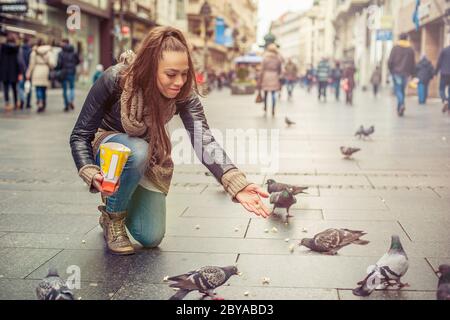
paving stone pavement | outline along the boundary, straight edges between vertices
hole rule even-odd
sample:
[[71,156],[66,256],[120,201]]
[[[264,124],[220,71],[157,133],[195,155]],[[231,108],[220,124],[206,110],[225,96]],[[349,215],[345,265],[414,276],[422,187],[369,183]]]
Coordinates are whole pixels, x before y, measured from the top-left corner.
[[[409,98],[406,116],[401,119],[396,116],[393,97],[386,92],[376,100],[368,93],[356,92],[355,107],[349,107],[330,98],[328,103],[318,103],[315,94],[308,95],[298,87],[292,102],[281,99],[275,118],[263,115],[262,106],[253,104],[254,96],[231,96],[227,90],[213,93],[203,101],[209,124],[216,131],[216,137],[226,136],[228,129],[278,130],[279,140],[270,140],[268,135],[258,135],[260,145],[244,144],[246,163],[237,163],[250,180],[262,186],[268,178],[309,186],[309,194],[300,196],[291,211],[294,216],[286,226],[277,214],[266,220],[250,214],[231,201],[214,178],[205,174],[206,169],[198,163],[177,163],[170,193],[167,199],[167,225],[165,238],[158,249],[137,251],[137,255],[126,257],[112,256],[105,251],[97,211],[100,196],[90,194],[77,175],[68,143],[70,134],[87,91],[77,90],[77,107],[74,113],[63,114],[61,91],[50,90],[48,112],[38,116],[35,111],[6,113],[0,109],[0,256],[0,299],[35,299],[34,288],[52,264],[67,278],[67,268],[74,265],[81,269],[81,288],[74,291],[80,299],[168,299],[174,292],[163,279],[168,275],[180,274],[205,265],[230,265],[237,263],[243,275],[232,279],[216,292],[227,299],[346,300],[360,299],[350,292],[364,276],[367,267],[375,262],[389,247],[391,234],[399,234],[410,260],[410,268],[404,279],[411,285],[401,291],[376,292],[366,299],[404,300],[435,299],[438,265],[450,262],[450,144],[450,117],[442,114],[439,102],[431,101],[427,107],[419,106],[414,97]],[[332,257],[317,254],[297,245],[300,240],[332,227],[366,230],[367,246],[348,246]],[[169,124],[174,136],[174,151],[191,145],[183,137],[181,121],[177,117]],[[366,141],[355,139],[354,132],[361,125],[377,127],[373,138]],[[351,160],[344,160],[338,151],[341,145],[361,147],[362,151]],[[280,157],[268,161],[258,155],[266,141]],[[284,123],[285,115],[298,124],[288,129]],[[262,169],[277,162],[278,170],[267,172]],[[198,299],[200,295],[193,293],[186,299]],[[249,162],[253,155],[261,162]],[[234,153],[223,140],[230,155]],[[264,276],[271,279],[263,285]]]

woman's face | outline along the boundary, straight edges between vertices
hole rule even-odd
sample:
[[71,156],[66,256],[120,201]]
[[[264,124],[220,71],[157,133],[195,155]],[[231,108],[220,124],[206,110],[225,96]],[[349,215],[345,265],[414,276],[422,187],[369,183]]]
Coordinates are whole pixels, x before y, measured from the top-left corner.
[[172,99],[176,98],[179,93],[186,82],[189,69],[188,57],[187,53],[181,52],[173,52],[165,51],[161,60],[158,67],[157,81],[157,85],[159,90],[163,96],[167,98]]

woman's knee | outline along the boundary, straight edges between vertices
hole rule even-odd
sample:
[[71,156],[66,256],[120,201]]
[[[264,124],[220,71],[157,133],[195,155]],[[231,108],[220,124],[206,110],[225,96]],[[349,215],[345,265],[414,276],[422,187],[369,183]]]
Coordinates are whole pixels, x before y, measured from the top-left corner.
[[135,240],[137,241],[145,248],[149,249],[158,247],[164,238],[165,232],[160,232],[158,233],[154,233],[150,235],[143,235],[136,238],[135,236]]
[[129,138],[129,142],[128,140],[127,146],[131,151],[131,153],[129,157],[126,165],[132,168],[138,168],[140,169],[144,167],[146,163],[148,155],[148,144],[145,140],[137,138]]

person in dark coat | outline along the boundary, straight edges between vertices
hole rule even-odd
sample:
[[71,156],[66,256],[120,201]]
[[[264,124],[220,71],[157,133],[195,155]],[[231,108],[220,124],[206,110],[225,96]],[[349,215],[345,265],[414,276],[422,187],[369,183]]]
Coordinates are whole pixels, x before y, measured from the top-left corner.
[[74,48],[67,39],[64,39],[62,49],[58,56],[58,61],[56,69],[60,71],[60,79],[62,84],[63,90],[64,107],[64,111],[69,111],[69,108],[73,110],[74,109],[75,89],[75,84],[76,68],[80,61],[79,57]]
[[[5,109],[8,110],[19,107],[18,103],[17,94],[17,83],[19,76],[20,70],[19,66],[18,57],[19,48],[16,42],[16,38],[13,33],[8,34],[6,43],[5,43],[0,46],[0,79],[3,83],[5,105]],[[14,101],[14,106],[11,105],[9,98],[9,90],[10,86],[12,88]]]
[[336,62],[335,67],[332,71],[332,75],[333,85],[335,89],[335,95],[336,101],[339,101],[340,97],[341,79],[342,81],[343,70],[341,69],[340,62]]
[[20,71],[19,89],[20,103],[20,109],[24,109],[23,108],[26,102],[26,109],[31,109],[31,103],[30,105],[31,100],[32,90],[25,94],[25,81],[26,83],[25,75],[27,70],[29,66],[31,51],[32,53],[32,48],[29,44],[29,38],[24,38],[22,46],[20,47],[18,55]]
[[398,101],[397,108],[398,116],[403,117],[405,110],[405,105],[406,87],[409,79],[415,72],[415,54],[408,39],[408,34],[401,34],[400,39],[391,52],[388,63],[389,69],[394,81],[395,91]]
[[381,69],[378,65],[372,74],[371,79],[371,81],[370,79],[373,89],[374,98],[375,97],[377,97],[382,80],[382,74]]
[[434,76],[434,68],[429,59],[424,55],[419,62],[416,67],[416,76],[419,80],[418,86],[418,90],[419,104],[425,104],[428,96],[428,90],[430,82]]
[[[444,105],[443,109],[443,113],[447,112],[449,108],[450,98],[450,45],[441,51],[438,61],[435,73],[436,75],[440,73],[440,94]],[[448,93],[445,91],[448,90]]]

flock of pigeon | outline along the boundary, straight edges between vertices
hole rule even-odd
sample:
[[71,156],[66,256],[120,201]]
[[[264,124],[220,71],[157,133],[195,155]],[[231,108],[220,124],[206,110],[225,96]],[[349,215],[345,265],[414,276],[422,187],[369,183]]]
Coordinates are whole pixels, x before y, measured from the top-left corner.
[[[358,282],[357,287],[352,291],[355,296],[368,296],[375,290],[383,290],[394,286],[399,290],[408,285],[401,282],[401,278],[405,275],[409,267],[409,261],[400,241],[400,237],[393,234],[388,252],[381,257],[374,266],[368,267],[368,274],[362,281]],[[214,290],[223,285],[234,275],[241,275],[236,266],[219,267],[215,266],[208,266],[183,274],[166,278],[163,280],[171,282],[168,286],[177,291],[169,300],[181,300],[193,291],[197,291],[203,295],[202,299],[207,298],[214,300],[224,300],[215,294]],[[315,252],[328,255],[336,255],[340,249],[351,244],[366,245],[370,242],[360,238],[367,234],[361,231],[331,228],[317,234],[312,238],[303,238],[298,245],[304,246]],[[290,207],[297,202],[296,195],[305,194],[308,187],[304,187],[280,183],[273,180],[267,180],[268,191],[271,195],[270,202],[274,205],[272,213],[278,208],[286,209],[286,223],[290,223],[287,218],[292,217],[289,213]],[[39,300],[73,300],[74,296],[66,284],[59,276],[55,269],[51,268],[47,276],[38,286],[36,291]],[[440,275],[437,292],[437,300],[450,300],[450,265],[441,265],[439,269]]]
[[[357,287],[352,291],[355,296],[368,296],[375,290],[383,290],[394,286],[399,290],[409,285],[401,282],[401,278],[405,275],[409,267],[408,258],[402,246],[399,236],[393,234],[389,250],[379,259],[375,265],[368,268],[368,275],[361,281],[357,283]],[[197,270],[175,276],[165,278],[164,280],[171,282],[168,286],[177,291],[169,300],[183,300],[190,292],[197,291],[203,295],[202,299],[208,297],[214,300],[223,300],[215,294],[214,290],[225,284],[233,275],[241,275],[236,266],[219,267],[215,266],[206,266]],[[331,228],[317,234],[312,238],[303,238],[298,245],[304,246],[315,252],[328,255],[336,255],[340,249],[351,244],[366,245],[370,242],[360,238],[367,234],[362,231]],[[308,187],[296,186],[277,182],[271,178],[267,182],[267,189],[270,194],[270,202],[273,206],[272,215],[278,209],[286,209],[285,224],[289,223],[291,205],[297,203],[296,195],[307,194]],[[51,268],[47,276],[39,284],[36,290],[37,298],[41,300],[74,300],[74,295],[63,280],[59,276],[55,268]],[[437,300],[450,300],[450,265],[440,265],[439,270],[440,276],[437,291]],[[355,135],[360,139],[369,138],[375,131],[374,125],[366,130],[362,125]],[[342,146],[340,152],[349,160],[354,153],[358,152],[362,149]],[[296,124],[286,117],[285,122],[288,127]]]
[[[362,124],[355,134],[359,139],[361,139],[365,140],[366,138],[370,138],[373,133],[374,135],[375,129],[374,125],[367,129],[366,130]],[[342,154],[344,155],[345,159],[351,159],[352,155],[362,150],[360,148],[356,148],[350,147],[341,146],[340,149]]]

